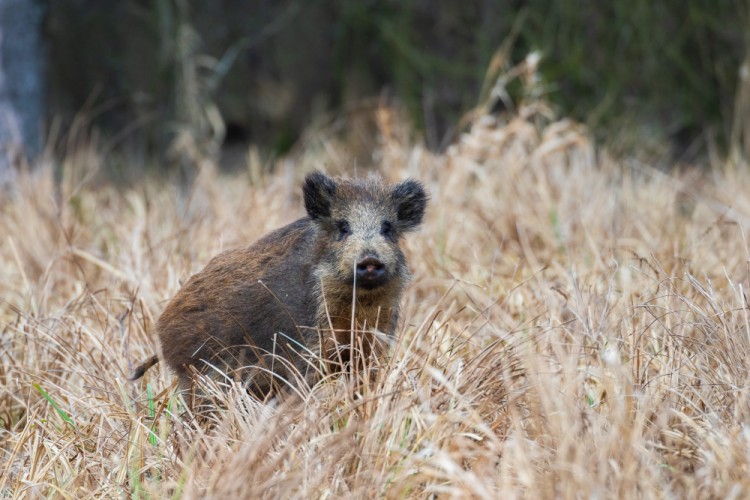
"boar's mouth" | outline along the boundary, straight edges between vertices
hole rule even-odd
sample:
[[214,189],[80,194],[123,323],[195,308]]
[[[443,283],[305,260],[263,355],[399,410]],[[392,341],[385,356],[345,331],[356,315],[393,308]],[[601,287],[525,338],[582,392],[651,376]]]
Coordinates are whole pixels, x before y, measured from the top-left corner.
[[378,278],[369,278],[365,279],[357,277],[356,282],[356,288],[358,289],[373,290],[381,287],[387,283],[388,281],[387,277],[383,276]]

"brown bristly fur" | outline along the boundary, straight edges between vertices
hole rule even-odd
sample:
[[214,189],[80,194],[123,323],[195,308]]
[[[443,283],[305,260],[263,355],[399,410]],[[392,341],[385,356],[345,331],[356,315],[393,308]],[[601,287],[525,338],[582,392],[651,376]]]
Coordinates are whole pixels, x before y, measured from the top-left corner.
[[[321,372],[341,371],[355,357],[369,357],[375,344],[374,329],[394,336],[398,317],[399,301],[410,275],[399,245],[405,233],[421,224],[427,198],[421,184],[410,180],[391,186],[374,177],[361,180],[333,179],[317,172],[307,176],[304,183],[304,197],[308,216],[270,233],[248,247],[224,252],[210,261],[204,270],[191,277],[167,306],[156,324],[164,360],[177,375],[184,390],[192,390],[196,371],[215,378],[241,381],[255,394],[265,396],[275,391],[283,383],[293,384],[294,380],[314,381]],[[368,275],[361,263],[368,258],[382,267],[382,276]],[[131,379],[138,379],[155,363],[153,357],[137,368]]]

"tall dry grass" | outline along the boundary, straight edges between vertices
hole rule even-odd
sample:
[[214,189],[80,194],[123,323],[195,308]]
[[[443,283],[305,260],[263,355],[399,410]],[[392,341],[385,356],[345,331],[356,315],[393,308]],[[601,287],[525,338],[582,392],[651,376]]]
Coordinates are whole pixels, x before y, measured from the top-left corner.
[[160,364],[136,385],[124,379],[134,365],[158,349],[153,322],[180,284],[222,249],[248,244],[269,230],[302,216],[298,182],[305,169],[324,168],[349,174],[336,143],[327,143],[270,174],[221,176],[205,166],[189,194],[150,178],[123,191],[85,181],[87,165],[100,160],[93,151],[68,158],[59,196],[48,167],[22,178],[17,193],[0,203],[0,496],[280,498],[362,497],[601,498],[746,497],[750,491],[750,459],[748,243],[750,180],[738,170],[666,175],[641,164],[618,163],[594,151],[586,133],[573,122],[549,120],[543,107],[524,107],[507,124],[484,116],[444,155],[436,156],[410,141],[390,110],[380,110],[377,170],[394,181],[410,175],[423,180],[433,196],[422,231],[404,242],[415,278],[404,299],[400,340],[371,377],[357,383],[344,377],[322,383],[297,398],[261,404],[235,388],[215,393],[224,402],[209,426],[195,423],[174,391],[171,374]]

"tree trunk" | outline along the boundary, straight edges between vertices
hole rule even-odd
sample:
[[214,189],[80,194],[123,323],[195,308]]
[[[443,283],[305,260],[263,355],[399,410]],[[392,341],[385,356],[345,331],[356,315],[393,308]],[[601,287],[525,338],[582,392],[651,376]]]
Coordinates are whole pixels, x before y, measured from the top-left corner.
[[42,58],[41,25],[43,6],[36,0],[0,0],[0,186],[7,184],[12,180],[15,174],[13,167],[14,162],[24,154],[31,156],[40,151],[43,104]]

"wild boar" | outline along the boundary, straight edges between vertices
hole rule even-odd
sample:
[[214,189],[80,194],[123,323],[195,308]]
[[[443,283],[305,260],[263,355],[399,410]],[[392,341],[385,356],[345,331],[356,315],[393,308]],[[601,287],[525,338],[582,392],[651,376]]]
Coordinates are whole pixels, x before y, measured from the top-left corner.
[[[156,325],[164,360],[177,375],[183,389],[191,389],[194,375],[199,372],[215,378],[225,377],[242,381],[252,393],[266,395],[289,383],[314,380],[316,376],[343,369],[352,362],[351,352],[365,357],[373,354],[377,332],[393,337],[399,316],[399,302],[410,275],[400,244],[405,234],[416,229],[421,224],[429,197],[420,182],[410,179],[391,186],[375,176],[355,180],[333,179],[319,172],[308,174],[303,183],[303,195],[307,216],[268,234],[248,247],[227,251],[213,258],[204,269],[190,278],[167,306]],[[139,378],[160,359],[154,355],[133,372],[132,380]]]

